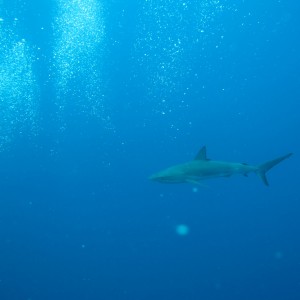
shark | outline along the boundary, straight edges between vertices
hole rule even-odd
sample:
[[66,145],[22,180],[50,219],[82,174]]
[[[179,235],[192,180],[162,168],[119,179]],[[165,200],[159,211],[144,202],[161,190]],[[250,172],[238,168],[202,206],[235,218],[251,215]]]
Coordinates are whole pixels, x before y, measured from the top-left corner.
[[251,165],[244,163],[229,162],[213,160],[207,158],[206,150],[206,146],[203,146],[196,156],[194,160],[172,166],[150,176],[149,179],[155,181],[163,183],[184,183],[201,184],[200,181],[207,179],[223,177],[229,177],[233,175],[240,174],[246,176],[250,173],[255,173],[261,179],[265,186],[269,186],[266,174],[269,170],[284,160],[290,157],[293,153],[289,153],[283,156],[277,158],[258,165]]

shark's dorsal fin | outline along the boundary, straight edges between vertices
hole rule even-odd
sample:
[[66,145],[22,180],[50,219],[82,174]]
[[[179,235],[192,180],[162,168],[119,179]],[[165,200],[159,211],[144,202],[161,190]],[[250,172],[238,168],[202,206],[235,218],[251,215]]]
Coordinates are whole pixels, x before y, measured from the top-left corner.
[[203,146],[199,151],[195,158],[195,160],[208,160],[206,156],[206,146]]

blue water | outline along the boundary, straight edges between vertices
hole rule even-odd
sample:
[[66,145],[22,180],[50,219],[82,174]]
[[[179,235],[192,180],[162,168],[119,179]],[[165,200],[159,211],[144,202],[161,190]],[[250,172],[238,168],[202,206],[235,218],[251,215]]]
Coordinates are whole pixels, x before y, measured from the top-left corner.
[[[186,300],[300,300],[300,203],[299,172],[300,50],[300,5],[298,1],[212,0],[193,1],[153,0],[144,1],[72,0],[35,1],[1,0],[0,8],[0,300],[94,299],[131,300],[175,299]],[[171,165],[191,160],[204,144],[207,148],[207,156],[211,159],[258,164],[293,151],[293,156],[268,172],[269,188],[254,174],[209,180],[200,186],[189,184],[162,184],[147,180],[151,174]]]

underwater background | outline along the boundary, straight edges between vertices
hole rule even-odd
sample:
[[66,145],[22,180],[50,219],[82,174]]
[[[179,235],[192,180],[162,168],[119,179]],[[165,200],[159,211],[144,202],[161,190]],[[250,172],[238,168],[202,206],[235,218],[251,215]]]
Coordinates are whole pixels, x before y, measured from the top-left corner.
[[[0,0],[0,300],[121,299],[242,300],[300,300],[300,180],[299,176],[300,128],[300,2],[295,0],[239,0],[44,0]],[[193,159],[204,144],[211,159],[259,164],[292,151],[294,155],[267,173],[271,187],[266,187],[255,174],[210,180],[199,186],[191,184],[162,184],[148,180],[150,175],[166,167]]]

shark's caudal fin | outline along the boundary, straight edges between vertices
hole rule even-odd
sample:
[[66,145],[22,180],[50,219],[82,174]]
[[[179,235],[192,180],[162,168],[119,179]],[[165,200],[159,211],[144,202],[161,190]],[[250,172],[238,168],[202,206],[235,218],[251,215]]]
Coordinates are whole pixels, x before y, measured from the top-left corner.
[[269,161],[258,166],[258,170],[256,172],[258,176],[262,179],[263,183],[267,186],[269,186],[269,184],[266,177],[266,172],[267,172],[276,165],[282,161],[288,158],[293,154],[291,153],[290,153],[286,155],[273,160]]

